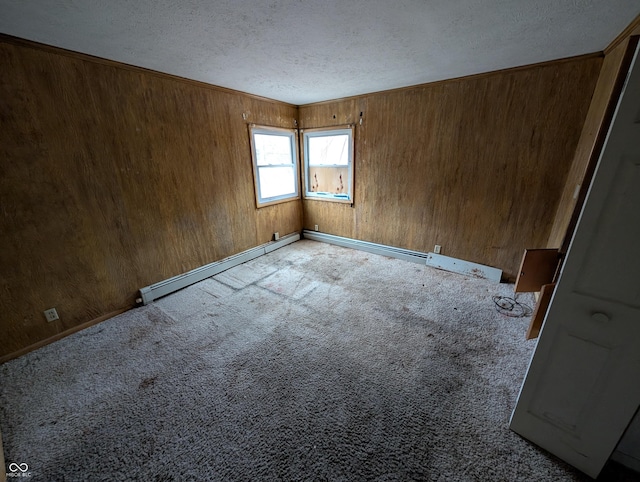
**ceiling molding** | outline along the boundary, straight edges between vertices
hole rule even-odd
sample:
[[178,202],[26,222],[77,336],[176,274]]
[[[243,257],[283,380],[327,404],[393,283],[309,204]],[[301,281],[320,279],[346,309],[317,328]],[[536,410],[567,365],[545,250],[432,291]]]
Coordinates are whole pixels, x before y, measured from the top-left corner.
[[73,58],[80,60],[140,73],[152,75],[166,79],[189,84],[199,87],[226,93],[244,96],[258,100],[293,107],[297,105],[286,102],[261,96],[211,84],[150,69],[99,57],[45,44],[0,33],[0,43],[4,43],[42,51],[52,54]]
[[622,42],[632,35],[636,34],[640,34],[640,14],[604,49],[604,54],[607,55],[614,49]]
[[109,0],[92,0],[51,2],[47,0],[0,0],[0,33],[156,72],[266,99],[274,99],[290,105],[303,105],[453,79],[603,51],[615,36],[640,14],[640,2],[636,0],[574,0],[563,2],[552,0],[429,0],[369,0],[365,2],[278,0],[259,2],[248,0],[191,0],[185,3],[168,0]]
[[524,65],[464,76],[398,88],[379,91],[353,96],[300,105],[299,108],[322,105],[361,99],[378,95],[391,94],[418,88],[426,88],[448,83],[472,80],[521,71],[539,68],[552,65],[586,60],[594,58],[604,58],[604,52],[595,52],[576,56]]
[[536,68],[563,63],[579,61],[603,56],[603,52],[598,52],[526,65],[514,67],[476,74],[392,89],[379,91],[353,96],[334,99],[307,104],[297,105],[211,84],[124,63],[73,51],[11,36],[0,33],[0,42],[42,51],[53,54],[131,71],[148,74],[175,81],[190,84],[195,86],[232,94],[246,96],[254,99],[298,108],[361,99],[376,95],[401,92],[418,88],[429,87],[442,84],[476,79]]

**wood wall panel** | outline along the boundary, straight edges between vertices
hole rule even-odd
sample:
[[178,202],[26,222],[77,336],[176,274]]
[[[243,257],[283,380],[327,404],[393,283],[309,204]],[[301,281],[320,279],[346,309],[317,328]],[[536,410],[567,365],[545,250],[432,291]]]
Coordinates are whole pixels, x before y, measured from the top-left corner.
[[350,204],[326,201],[310,200],[303,200],[303,225],[304,229],[314,230],[315,225],[319,225],[319,231],[325,233],[352,238],[359,239],[355,229],[357,224],[355,211]]
[[[265,242],[277,231],[282,235],[318,224],[323,232],[425,251],[440,243],[445,254],[503,268],[508,277],[514,277],[523,248],[544,245],[550,230],[549,212],[555,211],[602,59],[585,58],[300,107],[291,106],[109,62],[3,37],[0,41],[0,223],[3,236],[0,241],[0,359],[132,305],[139,288]],[[296,120],[302,129],[355,124],[354,205],[307,200],[255,209],[247,123],[294,128]],[[42,310],[56,306],[62,318],[59,322],[45,323]]]
[[302,223],[302,210],[300,200],[296,199],[285,203],[263,207],[257,211],[257,230],[256,234],[257,244],[263,244],[272,240],[274,232],[278,232],[280,236],[301,231]]
[[[362,127],[359,123],[361,117],[366,109],[366,97],[356,97],[337,101],[325,102],[299,108],[299,125],[301,129],[324,127],[342,126],[352,124],[357,126],[354,132],[354,154],[356,167],[359,163],[365,163],[366,152],[362,140]],[[360,188],[357,174],[354,170],[354,187],[355,193],[353,205],[349,204],[311,199],[303,199],[303,228],[313,230],[317,223],[321,232],[358,239],[356,216],[353,206],[362,201],[364,190]]]
[[323,102],[300,107],[299,110],[299,126],[303,129],[307,129],[325,127],[342,126],[359,122],[359,113],[364,111],[364,107],[366,104],[366,97],[355,97],[342,100]]
[[301,127],[322,127],[335,116],[345,122],[358,121],[361,111],[363,122],[356,128],[355,195],[353,207],[318,201],[303,201],[305,228],[312,229],[315,223],[324,232],[421,251],[431,251],[436,243],[442,245],[444,254],[501,268],[509,279],[515,278],[524,248],[545,247],[602,62],[601,57],[589,57],[375,94],[328,103],[300,107]]
[[587,114],[583,128],[557,211],[547,245],[551,247],[560,248],[561,252],[566,253],[601,151],[603,146],[626,75],[637,40],[632,42],[628,38],[617,42],[617,46],[609,51],[605,56],[601,71],[594,92],[593,98]]
[[[247,122],[294,128],[298,114],[296,107],[186,82],[161,75],[30,46],[3,39],[0,43],[0,227],[0,358],[119,309],[133,306],[138,289],[268,241],[275,230],[282,235],[302,229],[301,202],[286,203],[257,210],[255,204]],[[47,324],[41,311],[56,306],[61,320]]]

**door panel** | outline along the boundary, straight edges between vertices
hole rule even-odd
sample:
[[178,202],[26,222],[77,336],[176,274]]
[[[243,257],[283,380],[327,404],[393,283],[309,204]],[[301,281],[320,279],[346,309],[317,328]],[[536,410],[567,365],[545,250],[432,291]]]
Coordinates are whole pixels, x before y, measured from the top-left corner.
[[[585,261],[580,270],[575,291],[594,297],[623,303],[636,308],[640,308],[640,282],[631,282],[623,276],[607,277],[609,271],[634,272],[640,275],[640,258],[637,254],[637,250],[640,245],[640,223],[636,222],[640,214],[640,158],[634,161],[622,159],[612,185],[616,187],[609,195],[599,216],[598,227],[588,245]],[[640,124],[635,124],[636,130],[637,142],[640,142]]]
[[510,425],[513,430],[595,478],[613,451],[640,404],[640,254],[640,124],[637,119],[640,108],[640,68],[637,49],[627,79],[572,241],[544,322],[536,350],[530,364]]
[[[611,347],[601,345],[572,334],[565,332],[559,334],[551,348],[551,358],[542,373],[541,378],[537,386],[529,409],[531,414],[545,420],[575,436],[579,436],[578,430],[581,425],[580,420],[588,410],[587,404],[590,399],[601,390],[605,381],[606,369],[610,359]],[[585,353],[587,365],[579,366],[571,364],[562,364],[564,353]]]

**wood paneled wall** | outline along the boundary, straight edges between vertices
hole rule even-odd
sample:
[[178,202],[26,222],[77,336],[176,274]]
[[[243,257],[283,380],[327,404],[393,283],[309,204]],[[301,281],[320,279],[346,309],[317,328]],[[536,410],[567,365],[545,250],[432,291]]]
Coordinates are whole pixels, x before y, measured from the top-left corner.
[[602,63],[600,55],[579,58],[399,90],[300,107],[300,126],[306,128],[356,123],[355,154],[355,196],[353,206],[310,200],[303,201],[304,228],[312,229],[316,223],[322,232],[421,251],[432,251],[435,244],[442,245],[443,254],[501,268],[509,279],[514,279],[524,248],[545,247]]
[[615,41],[615,46],[607,50],[591,103],[577,147],[548,241],[548,246],[560,248],[562,253],[567,251],[583,204],[615,110],[638,39],[630,36],[640,34],[640,16],[625,31],[627,35]]
[[[0,38],[0,282],[0,359],[133,306],[137,289],[268,241],[274,232],[287,233],[317,225],[324,232],[423,251],[442,245],[444,254],[503,268],[507,278],[514,278],[524,248],[546,246],[602,62],[601,57],[593,56],[300,107],[285,104],[4,37]],[[256,210],[247,123],[294,128],[296,118],[301,128],[355,125],[354,206],[317,200],[293,201]],[[62,319],[47,324],[41,311],[56,306]]]
[[[0,42],[0,254],[0,358],[133,305],[140,288],[269,241],[276,230],[282,235],[302,229],[302,207],[299,201],[256,209],[247,122],[293,128],[298,108],[138,69],[3,38]],[[56,307],[61,320],[47,324],[42,310]]]

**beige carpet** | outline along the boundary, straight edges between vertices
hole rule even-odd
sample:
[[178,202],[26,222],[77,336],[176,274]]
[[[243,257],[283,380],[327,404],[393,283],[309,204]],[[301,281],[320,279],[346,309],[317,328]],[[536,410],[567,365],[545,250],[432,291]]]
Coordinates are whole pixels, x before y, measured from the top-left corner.
[[[508,420],[535,343],[523,340],[528,320],[497,314],[492,295],[512,296],[512,285],[499,285],[406,262],[310,241],[300,241],[143,307],[136,309],[0,366],[0,420],[8,463],[28,464],[31,480],[59,481],[136,480],[280,480],[349,481],[353,480],[540,481],[587,480],[584,476],[509,431]],[[532,298],[518,298],[532,305]]]

